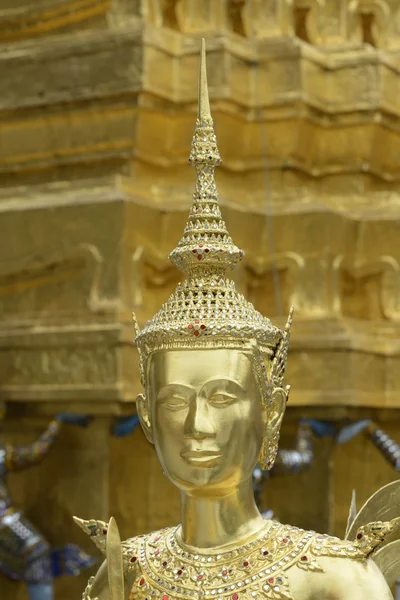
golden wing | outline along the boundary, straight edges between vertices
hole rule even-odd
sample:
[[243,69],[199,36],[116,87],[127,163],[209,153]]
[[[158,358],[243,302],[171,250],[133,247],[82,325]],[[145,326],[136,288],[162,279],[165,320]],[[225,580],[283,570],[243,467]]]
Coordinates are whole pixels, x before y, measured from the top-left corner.
[[379,490],[368,500],[356,515],[355,495],[354,491],[349,517],[346,535],[346,540],[354,540],[365,552],[365,556],[371,556],[381,571],[390,587],[400,578],[400,540],[392,541],[394,536],[398,533],[400,525],[400,479],[385,486]]
[[380,489],[373,495],[367,501],[357,514],[352,523],[346,535],[346,539],[353,540],[361,527],[369,523],[377,521],[388,522],[400,516],[400,479],[387,485]]
[[389,586],[390,587],[394,586],[400,575],[400,540],[396,540],[379,549],[374,556],[373,559],[383,574]]
[[352,499],[349,512],[347,524],[346,531],[345,539],[347,539],[348,534],[353,523],[357,515],[356,500],[356,490],[353,489],[352,495]]

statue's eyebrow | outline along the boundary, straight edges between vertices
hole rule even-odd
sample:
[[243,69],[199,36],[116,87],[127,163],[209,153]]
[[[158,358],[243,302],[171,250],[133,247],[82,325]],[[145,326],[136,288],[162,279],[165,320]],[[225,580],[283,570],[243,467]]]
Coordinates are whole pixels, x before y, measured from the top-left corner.
[[207,381],[203,386],[203,390],[211,390],[215,389],[222,388],[227,391],[231,391],[235,392],[239,394],[241,393],[245,393],[245,390],[238,382],[231,379],[223,378],[218,378]]
[[156,396],[157,400],[162,401],[164,400],[173,393],[182,394],[182,396],[188,397],[194,393],[194,391],[192,387],[183,384],[177,383],[168,383],[159,389]]

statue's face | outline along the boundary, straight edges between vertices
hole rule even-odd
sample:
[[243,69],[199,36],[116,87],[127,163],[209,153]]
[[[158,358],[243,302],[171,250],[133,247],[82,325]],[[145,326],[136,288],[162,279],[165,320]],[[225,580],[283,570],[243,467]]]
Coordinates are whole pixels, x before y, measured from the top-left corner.
[[155,353],[151,360],[148,384],[148,396],[150,407],[150,419],[156,450],[164,471],[173,483],[181,489],[189,493],[208,494],[225,493],[250,477],[257,461],[262,441],[266,416],[260,398],[260,394],[249,356],[242,351],[229,349],[169,351]]

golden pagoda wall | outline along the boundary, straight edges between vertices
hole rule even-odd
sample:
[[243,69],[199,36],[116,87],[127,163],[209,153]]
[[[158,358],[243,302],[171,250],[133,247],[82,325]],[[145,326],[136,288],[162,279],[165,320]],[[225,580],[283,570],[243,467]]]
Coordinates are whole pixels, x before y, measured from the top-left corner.
[[[96,415],[88,430],[65,429],[50,458],[34,471],[17,475],[10,481],[15,497],[54,545],[74,541],[88,548],[86,539],[69,524],[71,513],[106,519],[112,511],[126,536],[176,522],[179,502],[139,429],[129,438],[115,439],[110,432],[116,417],[133,412],[139,385],[130,314],[133,308],[144,323],[175,287],[180,275],[166,260],[182,231],[192,194],[193,173],[187,164],[196,111],[199,38],[206,34],[211,103],[223,164],[217,171],[217,183],[227,226],[236,242],[246,251],[246,261],[236,279],[259,310],[279,322],[293,303],[297,309],[288,377],[293,389],[282,444],[292,445],[296,420],[302,416],[335,419],[374,417],[398,440],[400,383],[399,352],[400,293],[399,116],[400,2],[325,0],[278,1],[144,0],[0,0],[0,350],[1,394],[10,406],[6,432],[14,441],[32,440],[51,414],[68,410]],[[343,448],[335,448],[331,440],[316,441],[317,460],[312,470],[300,477],[271,481],[264,500],[282,519],[311,528],[342,532],[352,488],[357,486],[360,502],[395,475],[362,436]],[[69,598],[81,591],[86,574],[74,581],[57,582],[58,599]],[[8,583],[6,598],[24,599],[24,589]],[[276,273],[279,277],[280,300],[276,292]]]

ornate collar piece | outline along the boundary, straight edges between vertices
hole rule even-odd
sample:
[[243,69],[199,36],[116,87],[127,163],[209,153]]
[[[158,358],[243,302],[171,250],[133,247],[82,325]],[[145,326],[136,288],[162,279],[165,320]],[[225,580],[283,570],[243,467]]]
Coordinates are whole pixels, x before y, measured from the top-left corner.
[[[317,559],[324,556],[365,560],[375,549],[392,528],[387,523],[372,523],[360,529],[354,542],[344,541],[333,537],[272,522],[270,528],[264,531],[257,539],[238,548],[221,554],[190,553],[179,545],[176,534],[178,528],[167,528],[151,534],[130,539],[122,543],[125,574],[131,574],[132,585],[129,596],[130,600],[188,600],[192,598],[198,600],[252,600],[257,597],[272,599],[292,599],[286,572],[292,567],[319,572],[323,571]],[[105,553],[107,530],[107,525],[99,521],[84,521],[76,519],[81,528],[88,533],[98,547]],[[85,598],[90,600],[90,581]]]

